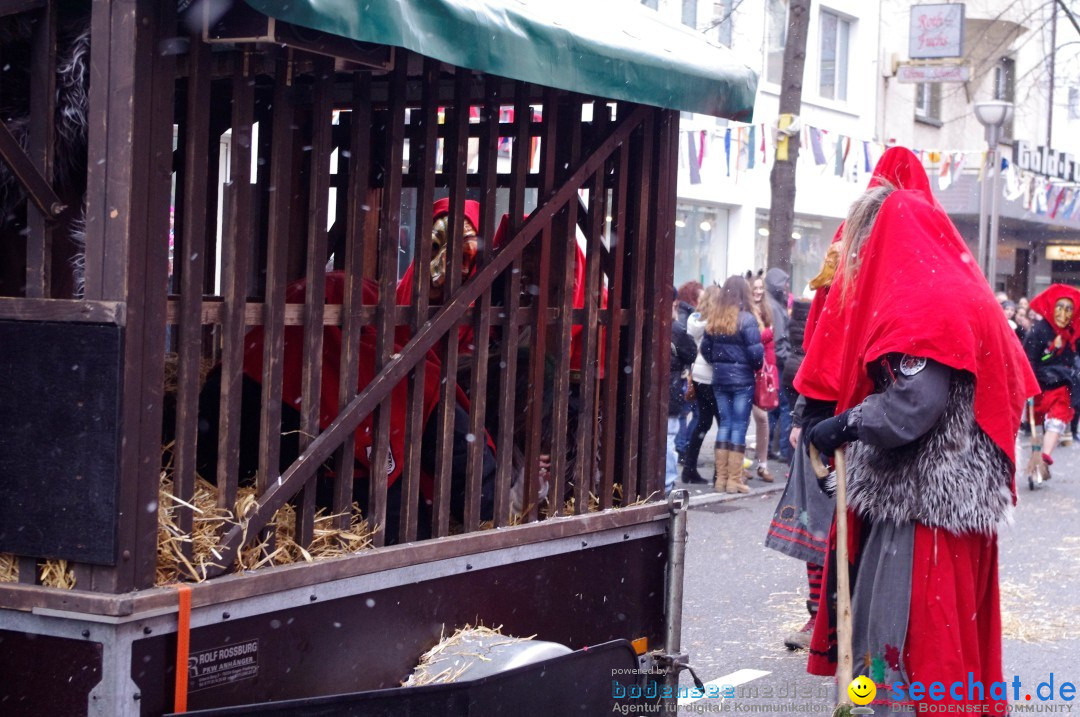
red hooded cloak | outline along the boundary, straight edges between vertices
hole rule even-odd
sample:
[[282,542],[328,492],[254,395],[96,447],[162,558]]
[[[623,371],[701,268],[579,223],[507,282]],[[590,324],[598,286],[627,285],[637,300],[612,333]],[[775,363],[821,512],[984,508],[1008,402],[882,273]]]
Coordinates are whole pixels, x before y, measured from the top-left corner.
[[[1022,350],[962,238],[933,197],[924,171],[907,151],[895,147],[890,181],[901,188],[887,198],[860,253],[860,267],[846,292],[842,290],[844,264],[851,257],[841,257],[836,280],[826,298],[794,386],[802,395],[836,403],[838,412],[857,405],[873,391],[866,365],[887,353],[897,352],[930,358],[955,369],[970,372],[975,378],[974,412],[977,423],[1011,460],[1023,402],[1039,390]],[[969,671],[986,685],[1001,679],[1000,614],[998,600],[996,537],[973,534],[958,535],[916,523],[907,634],[900,654],[909,680],[927,682],[967,679]],[[826,675],[835,673],[835,626],[828,601],[822,602],[815,625],[807,671]],[[856,565],[862,524],[858,516],[849,511],[849,554]],[[824,578],[835,570],[835,523]],[[990,710],[1002,706],[987,698]]]

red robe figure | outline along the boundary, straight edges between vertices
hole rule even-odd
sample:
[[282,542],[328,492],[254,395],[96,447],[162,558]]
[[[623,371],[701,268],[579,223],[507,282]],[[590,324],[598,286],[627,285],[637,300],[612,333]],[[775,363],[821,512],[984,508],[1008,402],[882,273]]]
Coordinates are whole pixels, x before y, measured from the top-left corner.
[[[242,392],[240,474],[242,482],[254,476],[258,465],[259,429],[263,370],[263,326],[251,329],[245,336]],[[291,464],[299,455],[300,410],[302,403],[304,333],[303,326],[287,326],[284,332],[281,446],[281,470]],[[401,477],[404,463],[409,382],[402,381],[391,391],[391,425],[386,468],[374,473],[384,475],[388,485],[385,539],[388,545],[397,541],[401,503]],[[440,373],[437,358],[429,351],[425,375],[421,466],[419,539],[430,533],[430,507],[433,490],[437,421],[432,418],[439,399]],[[343,332],[337,325],[324,327],[319,406],[319,428],[324,431],[339,414],[338,402]],[[220,370],[213,371],[200,394],[198,453],[199,474],[211,478],[216,470],[218,417],[220,398]],[[469,435],[468,403],[460,392],[455,410],[452,443],[451,513],[459,520],[463,519]],[[355,438],[354,498],[364,510],[368,497],[368,483],[373,473],[370,461],[374,431],[373,420],[370,415],[359,424]],[[358,394],[375,378],[375,326],[363,326],[359,342]],[[489,520],[493,512],[495,461],[489,444],[484,452],[481,498],[481,520]],[[345,274],[332,271],[325,276],[325,305],[343,305],[345,293]],[[300,279],[287,286],[286,302],[296,304],[304,303],[307,283]],[[362,303],[370,305],[378,302],[378,286],[370,280],[363,280]],[[320,480],[317,484],[317,504],[331,506],[330,481]],[[394,351],[400,351],[401,345],[395,341]]]
[[[1023,404],[1038,388],[1021,348],[963,239],[929,192],[929,183],[913,154],[900,148],[909,179],[898,188],[890,182],[871,188],[854,203],[845,223],[838,268],[794,385],[809,400],[836,403],[835,415],[806,428],[806,439],[826,455],[848,443],[849,547],[851,573],[854,673],[868,676],[880,686],[874,714],[887,714],[889,701],[914,701],[946,710],[955,705],[978,705],[991,714],[1002,714],[1006,704],[1002,678],[996,528],[1015,504],[1014,445]],[[836,652],[835,589],[835,535],[833,531],[825,573],[826,595],[815,623],[807,670],[814,674],[835,674]],[[913,682],[945,684],[941,700],[908,691]],[[968,682],[981,682],[982,689],[968,689]],[[964,688],[949,691],[954,681]]]
[[1049,466],[1053,463],[1052,454],[1062,435],[1068,430],[1074,414],[1071,393],[1075,370],[1077,331],[1073,315],[1080,302],[1080,291],[1065,284],[1053,284],[1031,300],[1031,306],[1042,318],[1033,324],[1023,341],[1024,350],[1038,381],[1041,392],[1034,400],[1035,423],[1043,423],[1041,455],[1034,455],[1028,467],[1030,485],[1034,487],[1036,470],[1040,473],[1039,480],[1050,478]]
[[[566,484],[569,489],[575,471],[577,427],[580,419],[580,399],[579,390],[583,359],[583,325],[574,323],[571,328],[570,358],[571,392],[568,409],[566,452]],[[429,298],[433,305],[442,304],[451,297],[445,296],[446,262],[448,236],[449,198],[436,200],[432,207],[432,243],[433,257],[429,265],[431,280]],[[471,278],[478,269],[476,258],[479,250],[481,205],[473,200],[465,200],[464,205],[462,283]],[[498,381],[492,379],[500,374],[496,367],[501,355],[497,347],[500,332],[494,329],[489,339],[489,360],[494,364],[490,370],[485,419],[486,427],[498,444],[505,443],[498,437]],[[521,276],[521,306],[528,306],[533,301],[539,256],[537,239],[523,252]],[[529,350],[532,344],[527,326],[519,335],[516,406],[524,406],[530,398],[528,366]],[[476,346],[473,325],[465,324],[458,327],[459,381],[463,386]],[[575,244],[572,304],[574,309],[584,309],[586,294],[586,257],[579,245]],[[552,438],[552,398],[553,376],[547,376],[545,382],[542,429],[542,444],[547,451]],[[416,266],[415,262],[409,265],[397,286],[397,304],[411,305]],[[498,251],[509,239],[509,215],[504,213],[491,240],[492,251]],[[604,331],[597,333],[597,378],[604,378]],[[523,434],[515,437],[515,474],[522,472]],[[497,302],[502,301],[501,280],[496,280],[492,298]],[[600,308],[606,307],[607,290],[601,287]],[[549,459],[545,454],[542,460],[541,474],[545,476]],[[399,329],[398,340],[405,343],[409,332]],[[549,349],[554,348],[554,342],[548,340]]]

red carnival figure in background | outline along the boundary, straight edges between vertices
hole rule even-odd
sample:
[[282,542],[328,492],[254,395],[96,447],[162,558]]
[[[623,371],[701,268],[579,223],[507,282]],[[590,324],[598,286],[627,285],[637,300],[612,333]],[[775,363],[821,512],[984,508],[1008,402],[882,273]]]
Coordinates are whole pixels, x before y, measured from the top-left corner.
[[1065,284],[1053,284],[1031,300],[1031,306],[1042,318],[1035,322],[1025,336],[1023,346],[1039,384],[1041,392],[1033,401],[1034,424],[1042,423],[1044,432],[1040,450],[1033,449],[1027,471],[1030,487],[1050,477],[1049,466],[1053,464],[1052,454],[1061,437],[1068,429],[1074,413],[1071,400],[1071,393],[1075,370],[1077,331],[1073,320],[1075,311],[1080,302],[1080,291]]

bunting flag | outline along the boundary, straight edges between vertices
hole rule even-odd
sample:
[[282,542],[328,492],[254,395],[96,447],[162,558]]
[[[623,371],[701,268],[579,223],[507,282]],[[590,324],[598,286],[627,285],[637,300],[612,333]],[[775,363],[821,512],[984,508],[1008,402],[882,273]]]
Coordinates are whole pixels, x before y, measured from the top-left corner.
[[1075,220],[1080,213],[1080,189],[1072,189],[1072,195],[1066,217],[1070,220]]
[[726,176],[731,177],[731,137],[732,133],[730,128],[726,128],[724,136],[725,164],[726,162]]
[[1065,198],[1062,203],[1061,212],[1061,219],[1070,219],[1076,203],[1077,192],[1072,188],[1066,188],[1064,192]]
[[822,145],[822,130],[810,126],[809,131],[810,139],[815,165],[823,165],[827,162]]
[[943,159],[938,175],[938,183],[939,189],[943,191],[947,189],[952,183],[951,160],[950,155],[946,153]]
[[1041,216],[1047,213],[1049,193],[1051,186],[1049,182],[1041,183],[1036,189],[1034,199],[1034,211]]
[[1051,219],[1056,218],[1062,202],[1065,197],[1065,187],[1062,186],[1051,190],[1055,195],[1053,199],[1050,203],[1050,208],[1049,215]]
[[[686,148],[679,147],[679,169],[684,181],[692,186],[727,176],[729,182],[739,182],[739,172],[771,167],[778,136],[766,123],[746,124],[732,123],[722,128],[688,130],[680,133],[680,142],[686,141]],[[888,145],[870,140],[856,138],[823,128],[802,124],[799,130],[801,142],[808,150],[798,172],[811,172],[804,180],[813,182],[812,175],[841,177],[841,181],[861,184]],[[1062,182],[1016,167],[1007,156],[1000,159],[1002,173],[1001,196],[1030,212],[1045,216],[1046,220],[1076,226],[1080,219],[1080,182]],[[937,191],[959,191],[954,188],[964,175],[964,182],[980,181],[989,176],[988,151],[973,149],[912,149],[932,177],[936,175]],[[511,151],[511,138],[499,137],[499,152]],[[979,191],[968,184],[962,184],[962,191]]]
[[686,132],[687,142],[687,155],[690,184],[695,185],[701,183],[700,170],[701,165],[697,141],[694,132]]
[[746,127],[738,127],[736,134],[736,176],[738,176],[738,172],[747,169]]
[[953,165],[951,181],[956,182],[964,169],[966,157],[964,152],[958,152],[953,152],[952,167]]
[[1014,201],[1020,197],[1024,192],[1024,187],[1015,166],[1009,162],[1004,173],[1004,180],[1003,195],[1007,201]]

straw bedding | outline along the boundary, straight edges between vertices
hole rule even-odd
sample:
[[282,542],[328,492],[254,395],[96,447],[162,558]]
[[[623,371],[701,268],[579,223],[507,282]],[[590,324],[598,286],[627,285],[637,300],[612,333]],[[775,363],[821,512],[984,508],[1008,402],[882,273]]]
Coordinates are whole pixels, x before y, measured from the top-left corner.
[[488,661],[493,648],[503,645],[518,643],[536,637],[521,638],[502,635],[501,627],[489,628],[482,625],[475,627],[467,624],[462,628],[457,629],[450,637],[446,637],[422,655],[419,663],[408,679],[402,682],[402,686],[407,687],[452,683],[457,681],[472,665],[479,661]]

